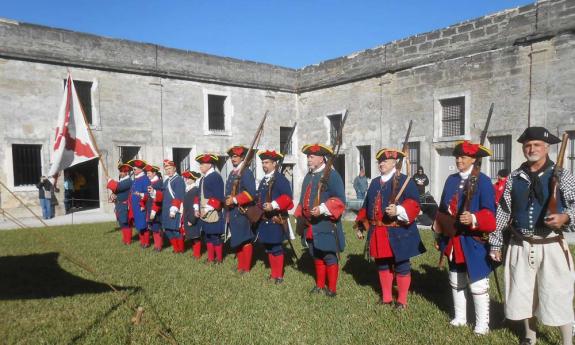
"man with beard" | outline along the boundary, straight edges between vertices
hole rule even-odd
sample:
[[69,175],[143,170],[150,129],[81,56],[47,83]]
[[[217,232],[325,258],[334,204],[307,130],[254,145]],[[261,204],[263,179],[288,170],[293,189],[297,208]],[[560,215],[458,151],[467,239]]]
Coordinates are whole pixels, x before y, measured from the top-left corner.
[[555,195],[557,203],[557,213],[551,213],[547,206],[553,192],[550,188],[555,163],[551,161],[548,155],[550,145],[560,143],[559,139],[543,127],[528,127],[516,141],[521,142],[526,162],[510,174],[498,206],[496,231],[490,236],[491,256],[495,261],[501,261],[504,231],[510,234],[505,260],[505,316],[511,320],[522,320],[526,332],[521,345],[536,344],[536,318],[545,325],[559,327],[565,345],[572,344],[573,306],[573,260],[563,236],[562,231],[574,225],[575,209],[575,180],[571,174],[561,168],[558,173],[558,189]]

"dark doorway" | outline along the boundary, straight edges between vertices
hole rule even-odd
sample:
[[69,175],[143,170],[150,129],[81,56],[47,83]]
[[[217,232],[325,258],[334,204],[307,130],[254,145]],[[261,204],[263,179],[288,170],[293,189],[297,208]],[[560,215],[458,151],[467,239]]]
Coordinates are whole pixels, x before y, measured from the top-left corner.
[[65,170],[65,176],[69,176],[71,178],[74,189],[72,193],[71,207],[70,211],[75,212],[90,209],[99,208],[100,206],[99,192],[98,159],[95,159],[79,164]]
[[338,154],[334,160],[333,166],[335,170],[339,173],[342,179],[344,187],[344,191],[345,189],[346,182],[345,169],[345,157],[344,153],[339,155]]

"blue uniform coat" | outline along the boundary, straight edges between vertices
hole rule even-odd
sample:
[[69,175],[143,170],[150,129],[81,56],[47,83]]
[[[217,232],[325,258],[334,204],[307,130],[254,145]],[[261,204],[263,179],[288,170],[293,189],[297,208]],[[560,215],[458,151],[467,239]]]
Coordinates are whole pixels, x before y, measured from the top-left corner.
[[[154,219],[150,220],[150,213],[154,205],[154,200],[148,195],[146,202],[146,218],[148,221],[148,226],[151,231],[156,232],[161,231],[161,226],[162,210],[160,206],[156,212]],[[157,191],[162,191],[163,187],[163,183],[159,178],[157,180],[151,183],[152,188]]]
[[[488,244],[477,240],[472,236],[464,233],[470,229],[456,221],[456,227],[460,230],[465,232],[460,236],[462,248],[465,258],[465,262],[470,281],[474,282],[488,276],[492,270],[489,257],[489,249]],[[495,214],[495,199],[494,190],[489,177],[482,173],[480,173],[477,185],[477,189],[472,198],[470,203],[469,212],[474,213],[486,209]],[[462,179],[458,172],[449,176],[446,181],[440,201],[439,212],[448,213],[449,204],[456,193],[459,193],[459,199],[458,209],[462,208],[465,201],[464,188],[460,190],[459,186]],[[443,236],[440,242],[440,249],[443,251],[449,239]]]
[[[162,193],[163,193],[162,211],[162,217],[161,221],[164,229],[174,231],[180,229],[181,215],[179,210],[174,218],[170,218],[170,207],[180,205],[183,201],[185,193],[185,183],[182,177],[176,174],[171,177],[166,177],[164,181]],[[172,193],[170,193],[170,188],[171,186]]]
[[[273,175],[271,185],[271,197],[268,201],[268,193],[270,185],[270,181],[266,180],[261,180],[257,193],[257,201],[260,206],[267,202],[271,202],[286,194],[290,199],[293,198],[290,183],[282,173],[276,171]],[[279,210],[275,210],[264,215],[266,219],[262,219],[258,224],[258,241],[265,244],[281,244],[287,237],[282,225],[274,223],[271,219],[275,214],[281,214],[283,218],[288,218],[287,210],[283,211]]]
[[[326,216],[321,216],[317,218],[312,217],[311,221],[313,237],[313,247],[325,252],[342,252],[345,248],[345,238],[340,218],[335,222]],[[320,194],[320,204],[325,202],[330,198],[338,198],[344,205],[346,201],[343,182],[341,177],[336,170],[332,170],[326,187]],[[310,209],[312,208],[317,194],[318,187],[323,171],[306,174],[302,186],[302,190],[300,198],[300,205],[304,205],[304,197],[308,186],[311,186],[310,202],[309,200]],[[305,242],[305,232],[302,237],[302,241]],[[336,246],[336,236],[339,242]]]
[[[223,204],[224,198],[224,185],[223,180],[220,174],[214,171],[201,179],[200,184],[200,194],[203,189],[204,198],[208,199],[213,198]],[[201,219],[199,219],[198,223],[200,230],[209,235],[223,234],[225,223],[222,210],[221,209],[217,211],[219,218],[217,222],[209,223]]]
[[140,192],[142,195],[148,193],[147,188],[150,184],[149,178],[144,174],[139,177],[135,178],[130,190],[130,204],[132,208],[132,214],[134,218],[134,225],[137,230],[141,231],[147,229],[147,221],[146,210],[141,211],[141,201]]
[[115,212],[118,223],[121,228],[129,227],[129,218],[128,199],[130,195],[130,191],[132,184],[132,180],[129,178],[127,178],[122,180],[118,181],[117,186],[113,193],[116,194],[115,207]]
[[[231,235],[230,246],[236,247],[246,242],[253,240],[254,236],[250,223],[246,215],[241,212],[240,207],[246,207],[254,204],[253,199],[256,192],[254,176],[250,169],[245,169],[242,174],[236,194],[247,192],[253,201],[240,206],[236,205],[233,207],[226,210],[225,215],[226,219],[229,223]],[[238,178],[237,174],[230,173],[226,182],[225,196],[230,196],[232,191],[232,187],[234,183]]]
[[184,200],[184,213],[183,211],[184,220],[183,220],[186,237],[190,239],[195,239],[200,237],[201,233],[200,229],[198,225],[198,219],[195,215],[195,211],[193,207],[195,200],[199,200],[199,189],[196,185],[186,192]]
[[[387,227],[389,241],[394,257],[397,262],[406,260],[425,252],[425,249],[422,242],[415,222],[403,227]],[[366,195],[363,206],[367,212],[367,216],[369,220],[374,220],[374,210],[376,198],[379,191],[381,191],[381,209],[383,214],[385,214],[385,208],[389,205],[393,190],[393,178],[381,185],[381,178],[374,178],[371,182]],[[419,195],[417,188],[413,180],[410,180],[397,204],[403,203],[406,199],[410,199],[418,203]],[[403,184],[407,175],[400,174],[399,179],[399,189]],[[366,239],[370,241],[373,230],[373,226],[371,226]],[[392,221],[386,219],[386,222]]]

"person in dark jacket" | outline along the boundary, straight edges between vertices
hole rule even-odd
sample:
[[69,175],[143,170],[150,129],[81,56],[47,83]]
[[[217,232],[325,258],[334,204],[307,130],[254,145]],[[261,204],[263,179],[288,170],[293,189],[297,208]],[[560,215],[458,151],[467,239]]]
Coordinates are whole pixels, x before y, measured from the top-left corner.
[[417,170],[417,173],[413,175],[413,179],[415,182],[420,198],[424,196],[426,187],[427,186],[429,185],[429,179],[425,173],[423,167],[419,166]]
[[40,180],[36,186],[38,188],[39,194],[40,205],[42,210],[43,219],[48,219],[52,218],[52,207],[51,202],[53,194],[53,185],[46,176],[42,176]]

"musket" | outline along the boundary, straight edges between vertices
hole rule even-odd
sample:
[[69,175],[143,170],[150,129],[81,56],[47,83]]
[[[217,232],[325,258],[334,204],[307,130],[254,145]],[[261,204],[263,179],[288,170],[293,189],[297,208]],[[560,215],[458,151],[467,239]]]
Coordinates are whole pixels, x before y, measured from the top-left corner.
[[262,133],[264,124],[269,112],[270,111],[266,111],[255,133],[250,146],[248,152],[243,160],[242,166],[241,166],[235,179],[233,182],[230,196],[234,198],[237,194],[242,175],[245,170],[249,167],[255,155],[256,148],[255,147],[259,141]]
[[[550,189],[551,193],[548,201],[547,208],[547,215],[559,213],[557,202],[557,197],[559,190],[559,186],[561,183],[561,175],[563,167],[564,158],[569,137],[567,133],[562,134],[562,141],[560,149],[558,153],[557,160],[553,172],[550,183]],[[564,245],[564,241],[559,241],[560,244],[566,258],[567,263],[570,269],[569,251]]]
[[410,120],[408,128],[402,147],[402,151],[406,158],[399,159],[396,165],[396,173],[394,177],[392,188],[392,195],[390,199],[392,204],[397,204],[406,187],[408,183],[411,178],[411,165],[408,160],[406,168],[407,177],[399,191],[397,190],[399,186],[399,179],[401,172],[404,159],[409,160],[408,152],[409,150],[409,139],[412,127],[413,120]]

